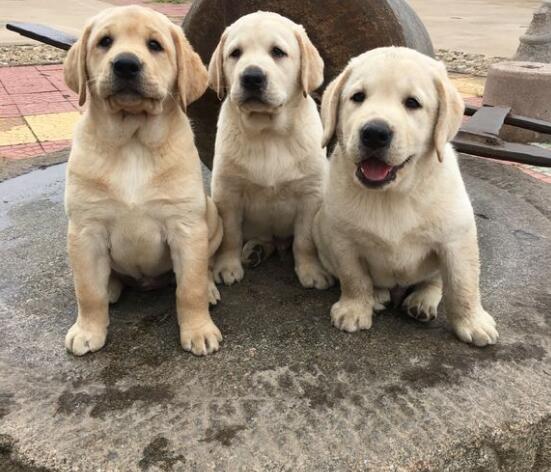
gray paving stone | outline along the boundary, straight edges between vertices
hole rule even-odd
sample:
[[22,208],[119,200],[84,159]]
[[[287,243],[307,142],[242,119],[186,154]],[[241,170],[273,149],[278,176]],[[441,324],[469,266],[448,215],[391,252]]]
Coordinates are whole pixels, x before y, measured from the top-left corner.
[[109,343],[97,353],[78,359],[64,352],[63,338],[74,317],[75,305],[71,276],[65,252],[65,221],[62,208],[63,166],[52,167],[0,183],[0,471],[282,470],[453,471],[551,471],[551,286],[551,188],[510,167],[466,157],[461,162],[477,215],[482,252],[482,294],[485,305],[498,321],[501,337],[498,345],[482,350],[459,343],[443,318],[424,326],[395,311],[378,315],[371,331],[349,336],[330,327],[328,312],[339,291],[316,292],[302,289],[295,278],[290,256],[272,260],[247,274],[243,284],[222,290],[223,303],[212,312],[225,337],[221,352],[209,358],[196,358],[179,348],[172,290],[144,294],[127,292],[112,310]]

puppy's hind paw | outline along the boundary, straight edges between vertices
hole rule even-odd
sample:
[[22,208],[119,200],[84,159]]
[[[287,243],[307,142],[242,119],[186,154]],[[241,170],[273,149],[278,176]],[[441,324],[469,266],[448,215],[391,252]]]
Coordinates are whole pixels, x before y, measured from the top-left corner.
[[403,304],[409,316],[421,322],[428,322],[437,319],[437,309],[442,297],[442,291],[439,286],[431,285],[417,287],[404,301]]
[[373,309],[375,312],[382,311],[386,309],[386,305],[391,301],[390,291],[388,289],[376,288],[374,290],[374,305]]
[[317,262],[315,263],[307,263],[297,264],[295,270],[302,286],[306,288],[315,288],[320,290],[324,290],[334,285],[334,278]]
[[454,331],[460,340],[467,343],[471,343],[479,347],[495,344],[499,337],[498,331],[496,329],[496,323],[492,316],[487,313],[484,309],[480,308],[470,316],[453,319],[451,321]]
[[208,286],[208,290],[209,304],[211,305],[215,305],[221,300],[221,296],[219,291],[214,281],[215,280],[209,280]]
[[244,265],[251,268],[255,268],[272,255],[275,249],[274,244],[265,241],[255,240],[249,240],[244,246],[242,252],[241,260]]
[[352,300],[341,301],[334,304],[331,309],[331,314],[332,324],[339,329],[351,333],[361,330],[366,330],[372,327],[372,308],[360,302]]
[[117,278],[113,276],[109,277],[108,290],[108,296],[110,304],[116,304],[119,299],[123,289],[123,285],[121,281]]
[[223,283],[226,285],[231,285],[242,280],[244,275],[243,267],[239,258],[222,257],[217,259],[213,271],[216,283]]

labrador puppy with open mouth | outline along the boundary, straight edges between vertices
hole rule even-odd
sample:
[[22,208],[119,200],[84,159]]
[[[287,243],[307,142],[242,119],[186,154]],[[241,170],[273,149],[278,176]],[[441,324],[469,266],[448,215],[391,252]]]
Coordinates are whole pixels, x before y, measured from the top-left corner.
[[108,306],[118,299],[124,284],[129,283],[146,289],[156,287],[173,271],[176,277],[177,311],[182,348],[200,356],[217,351],[222,338],[209,313],[209,299],[215,303],[219,296],[213,281],[209,281],[209,256],[215,252],[222,238],[222,226],[216,208],[203,189],[200,164],[189,121],[185,113],[187,106],[202,95],[207,87],[207,70],[189,44],[180,28],[172,24],[165,16],[143,7],[129,6],[105,10],[89,21],[80,39],[70,50],[65,63],[65,79],[70,88],[79,94],[79,103],[87,107],[75,130],[67,171],[65,200],[68,219],[68,251],[73,271],[78,308],[77,322],[68,330],[65,342],[67,350],[77,355],[99,350],[105,343],[109,321]]
[[215,280],[230,285],[241,280],[244,274],[243,263],[255,266],[270,255],[279,244],[283,245],[294,236],[293,247],[296,273],[303,286],[323,289],[332,284],[332,278],[319,263],[311,234],[313,218],[319,208],[323,183],[327,169],[327,160],[321,145],[323,130],[315,102],[308,94],[323,83],[323,61],[302,27],[275,13],[257,12],[240,18],[224,32],[209,65],[209,83],[221,99],[227,96],[221,108],[216,139],[212,186],[212,195],[224,222],[224,237],[216,257],[214,272]]
[[479,288],[479,254],[473,210],[462,179],[454,150],[449,143],[460,127],[464,108],[463,100],[449,80],[444,65],[408,48],[380,48],[354,58],[345,69],[326,89],[322,103],[322,118],[325,130],[324,140],[327,144],[336,133],[336,146],[330,160],[330,171],[322,207],[315,218],[314,237],[323,265],[340,280],[341,298],[331,309],[332,323],[340,329],[350,332],[371,328],[373,311],[389,300],[389,289],[398,286],[415,288],[403,303],[409,315],[421,321],[434,320],[443,292],[447,317],[460,340],[480,346],[496,343],[498,336],[495,321],[482,307]]

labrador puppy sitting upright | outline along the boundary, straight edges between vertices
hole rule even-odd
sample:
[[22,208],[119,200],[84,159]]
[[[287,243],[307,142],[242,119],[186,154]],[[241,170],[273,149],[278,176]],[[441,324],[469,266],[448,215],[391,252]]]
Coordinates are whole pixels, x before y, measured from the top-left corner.
[[322,110],[326,144],[336,132],[337,143],[330,164],[329,178],[322,207],[316,217],[314,235],[321,259],[326,268],[341,281],[341,298],[331,309],[332,323],[339,328],[349,332],[371,328],[373,311],[389,299],[388,289],[398,286],[415,286],[413,292],[403,301],[408,313],[422,322],[434,319],[444,290],[447,316],[456,334],[462,341],[480,346],[494,344],[498,337],[494,320],[482,307],[479,290],[479,255],[473,210],[462,180],[454,150],[449,143],[460,127],[464,108],[462,99],[449,80],[444,65],[408,48],[381,48],[354,58],[340,75],[330,84],[323,97]]
[[230,285],[241,280],[244,274],[242,262],[255,265],[273,253],[277,243],[294,236],[293,248],[296,274],[304,287],[327,288],[333,280],[319,263],[311,235],[312,220],[321,202],[321,191],[327,168],[327,161],[321,145],[323,130],[315,102],[308,94],[323,83],[323,61],[302,27],[275,13],[257,12],[240,18],[224,32],[209,65],[209,83],[221,99],[227,95],[220,112],[216,140],[212,187],[213,198],[224,221],[224,237],[214,265],[215,280]]
[[214,303],[218,295],[213,283],[209,284],[208,264],[222,237],[221,222],[214,204],[207,198],[203,188],[199,158],[185,111],[187,106],[203,94],[207,86],[207,70],[179,28],[172,24],[165,16],[143,7],[131,6],[107,9],[89,21],[81,38],[71,49],[65,62],[65,78],[68,85],[79,94],[79,104],[89,103],[75,130],[67,171],[66,194],[66,209],[68,217],[68,251],[73,270],[78,308],[77,321],[68,331],[65,342],[67,349],[77,355],[99,350],[105,343],[109,321],[108,304],[118,299],[124,282],[131,281],[145,288],[156,286],[163,275],[173,270],[176,276],[177,310],[181,343],[184,349],[200,356],[216,351],[222,338],[209,313],[209,294]]

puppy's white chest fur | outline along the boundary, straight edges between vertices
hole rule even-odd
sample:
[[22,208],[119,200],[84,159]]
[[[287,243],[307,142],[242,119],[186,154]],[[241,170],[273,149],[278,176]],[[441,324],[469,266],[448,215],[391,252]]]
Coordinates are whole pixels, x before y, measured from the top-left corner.
[[154,172],[153,161],[150,151],[137,143],[129,143],[121,152],[117,158],[117,162],[112,169],[109,179],[117,194],[117,199],[129,208],[143,206],[147,206],[147,201],[151,196],[146,190],[150,187],[149,184],[152,178]]
[[[257,237],[269,239],[273,236],[283,238],[292,236],[297,214],[306,199],[316,194],[321,199],[321,188],[327,164],[318,145],[321,140],[321,124],[316,114],[300,132],[293,128],[289,129],[289,133],[277,132],[268,132],[249,136],[236,126],[220,128],[217,138],[217,148],[222,150],[218,156],[213,177],[213,195],[220,205],[224,205],[224,194],[229,191],[238,198],[242,210],[243,222],[243,235],[246,240]],[[307,112],[317,113],[313,104],[314,109],[307,108]],[[230,124],[220,120],[226,125]]]
[[152,181],[155,176],[153,161],[154,157],[144,147],[134,144],[129,144],[120,155],[120,160],[113,170],[110,179],[118,205],[118,215],[113,218],[109,228],[110,236],[110,250],[114,269],[138,278],[144,275],[154,276],[171,269],[169,249],[166,240],[166,214],[160,202],[162,195],[156,189]]
[[243,149],[242,162],[246,161],[248,165],[243,167],[242,196],[244,221],[243,230],[246,239],[261,235],[266,236],[287,237],[292,236],[298,200],[301,194],[302,181],[307,177],[297,162],[296,151],[287,143],[270,143],[254,142],[245,144]]
[[[80,169],[74,171],[70,170],[67,200],[67,208],[71,219],[100,223],[107,234],[109,248],[113,269],[138,279],[144,276],[154,276],[169,270],[171,266],[169,249],[166,240],[166,211],[162,204],[162,191],[152,183],[155,177],[154,158],[148,150],[137,143],[128,143],[115,155],[111,156],[107,171],[103,173],[102,162],[87,175]],[[77,191],[80,198],[72,198]]]
[[[355,249],[370,275],[375,286],[388,288],[411,285],[435,274],[438,269],[438,261],[434,251],[434,233],[431,236],[417,203],[402,199],[393,201],[391,199],[367,196],[358,200],[351,200],[344,204],[337,201],[329,204],[333,219],[341,229],[345,228],[355,245]],[[349,211],[342,211],[345,207]]]

